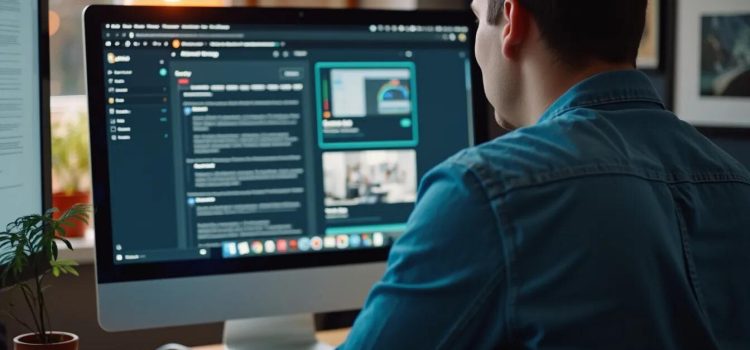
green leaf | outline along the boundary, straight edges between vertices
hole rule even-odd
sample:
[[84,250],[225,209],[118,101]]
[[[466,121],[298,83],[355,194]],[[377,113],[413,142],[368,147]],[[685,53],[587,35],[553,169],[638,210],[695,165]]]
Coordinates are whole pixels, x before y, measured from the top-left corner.
[[79,264],[79,263],[73,260],[58,260],[54,262],[55,265],[60,266],[78,266]]
[[66,225],[66,223],[64,222],[62,223],[56,227],[54,231],[61,237],[67,237],[67,233],[65,229],[62,225]]
[[[70,274],[76,276],[80,276],[75,266],[79,266],[78,262],[71,260],[60,260],[58,261],[50,261],[50,265],[52,266],[53,270],[53,276],[58,278],[60,274]],[[57,274],[55,274],[55,270],[57,270]]]
[[66,239],[62,238],[57,238],[64,243],[69,250],[74,250],[74,249],[70,241]]
[[53,260],[57,260],[58,258],[58,248],[56,244],[52,244],[51,246],[52,250],[52,258]]
[[[79,275],[76,262],[70,260],[58,262],[60,248],[55,241],[60,240],[69,249],[73,249],[73,245],[63,237],[67,234],[66,230],[76,221],[88,222],[93,207],[89,205],[76,205],[57,219],[53,218],[53,214],[59,210],[53,208],[48,210],[42,215],[29,215],[20,217],[7,224],[5,232],[0,232],[0,263],[7,266],[0,274],[0,279],[5,283],[9,278],[20,277],[23,271],[38,271],[39,273],[33,281],[36,289],[32,290],[24,281],[10,286],[19,288],[23,293],[27,304],[35,317],[34,310],[45,311],[44,299],[37,295],[43,288],[44,277],[51,275],[57,277],[63,274]],[[39,265],[41,261],[35,255],[42,254],[50,263],[50,268]],[[35,325],[44,324],[43,320],[35,319]]]
[[67,274],[71,274],[75,276],[78,276],[78,273],[76,269],[71,265],[66,265],[64,266],[60,266],[60,270],[64,273]]

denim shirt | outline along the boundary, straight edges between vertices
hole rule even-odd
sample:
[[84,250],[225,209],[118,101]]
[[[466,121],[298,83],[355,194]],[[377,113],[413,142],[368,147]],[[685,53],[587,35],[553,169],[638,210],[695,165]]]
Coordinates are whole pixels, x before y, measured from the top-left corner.
[[406,233],[392,247],[386,273],[372,290],[342,349],[750,349],[750,174],[743,166],[665,108],[645,75],[634,70],[599,74],[576,85],[552,105],[536,125],[520,129],[483,145],[463,151],[429,172],[421,182],[417,204],[409,220]]

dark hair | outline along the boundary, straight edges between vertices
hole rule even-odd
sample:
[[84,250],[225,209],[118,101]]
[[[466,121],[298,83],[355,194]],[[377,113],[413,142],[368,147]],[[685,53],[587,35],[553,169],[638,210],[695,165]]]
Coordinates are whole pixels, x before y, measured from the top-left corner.
[[[580,67],[589,63],[593,60],[599,60],[610,63],[635,63],[645,25],[648,0],[519,0],[521,5],[533,16],[547,45],[557,54],[562,62],[574,67]],[[501,18],[505,0],[489,0],[489,22],[497,24]]]

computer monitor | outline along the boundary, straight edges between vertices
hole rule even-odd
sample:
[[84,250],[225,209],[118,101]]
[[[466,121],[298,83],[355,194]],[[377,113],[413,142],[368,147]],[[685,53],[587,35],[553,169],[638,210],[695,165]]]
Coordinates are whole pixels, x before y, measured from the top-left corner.
[[[42,213],[49,207],[51,201],[49,111],[49,64],[48,7],[47,0],[21,1],[0,0],[0,231],[4,231],[9,222],[21,216]],[[2,273],[6,262],[0,261],[0,273]]]
[[96,234],[96,259],[100,324],[109,331],[360,308],[372,284],[382,276],[389,247],[403,232],[416,199],[419,180],[430,168],[486,136],[484,98],[473,56],[473,18],[468,12],[412,12],[222,8],[172,8],[93,6],[84,11]]

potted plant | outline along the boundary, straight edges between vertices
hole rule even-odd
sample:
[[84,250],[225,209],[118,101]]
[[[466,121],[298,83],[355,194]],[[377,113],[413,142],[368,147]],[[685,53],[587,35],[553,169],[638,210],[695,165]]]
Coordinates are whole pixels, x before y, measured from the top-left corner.
[[[60,213],[64,212],[77,203],[90,203],[89,156],[88,129],[85,112],[79,112],[74,114],[53,119],[52,128],[52,150],[51,155],[53,186],[53,206],[61,210],[53,215],[55,219],[60,219]],[[84,222],[76,222],[73,227],[67,230],[68,238],[83,237],[87,226]]]
[[0,276],[3,285],[21,293],[32,322],[26,322],[16,314],[12,303],[7,313],[10,317],[31,332],[14,338],[15,350],[78,350],[78,338],[75,334],[53,331],[51,325],[47,306],[45,278],[50,275],[57,277],[64,273],[78,276],[74,261],[58,259],[58,241],[70,249],[74,248],[66,238],[67,230],[77,222],[87,223],[91,206],[84,204],[76,204],[56,219],[52,216],[58,209],[51,209],[41,215],[30,215],[21,217],[8,224],[5,232],[0,232],[0,263],[7,266]]

